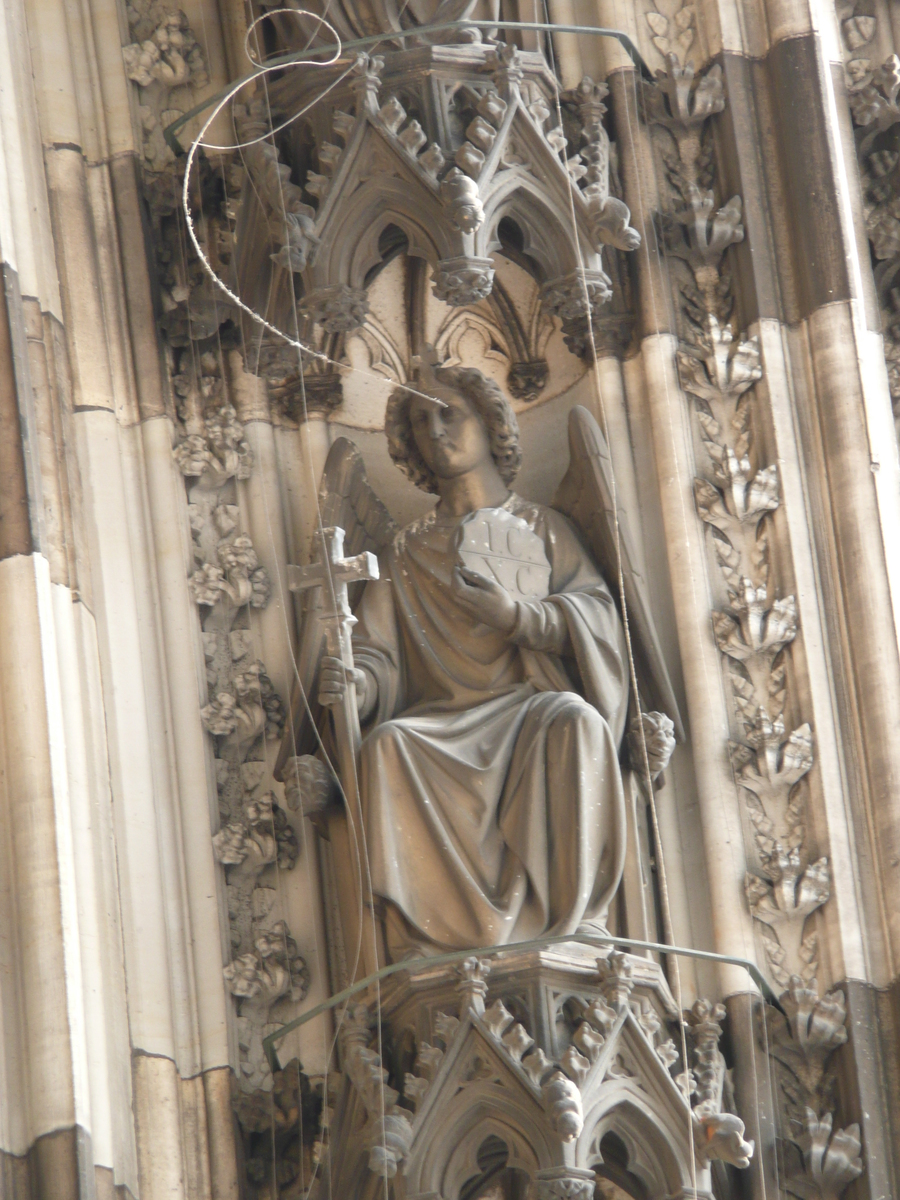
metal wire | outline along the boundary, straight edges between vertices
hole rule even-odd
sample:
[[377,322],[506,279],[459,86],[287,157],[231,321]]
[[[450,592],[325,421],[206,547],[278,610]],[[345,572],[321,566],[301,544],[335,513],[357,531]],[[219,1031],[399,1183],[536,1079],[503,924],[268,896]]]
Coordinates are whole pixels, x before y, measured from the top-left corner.
[[266,1055],[273,1056],[275,1045],[286,1035],[316,1017],[343,1003],[372,985],[401,971],[413,972],[417,970],[460,962],[472,956],[487,957],[507,953],[519,952],[574,942],[599,948],[621,946],[689,957],[709,961],[739,966],[746,970],[768,1003],[783,1012],[781,1004],[756,965],[749,960],[709,951],[633,939],[576,934],[544,937],[497,947],[477,947],[435,955],[403,960],[385,967],[337,993],[312,1009],[289,1022],[262,1040]]
[[461,29],[509,29],[525,31],[554,32],[608,37],[618,40],[640,73],[650,82],[655,78],[630,36],[623,31],[611,28],[576,25],[557,25],[546,22],[527,22],[472,20],[459,20],[451,22],[423,25],[412,29],[380,34],[323,46],[310,50],[278,56],[268,59],[255,70],[205,99],[164,128],[163,135],[171,150],[179,157],[185,153],[177,137],[178,133],[193,119],[234,91],[256,79],[264,70],[306,62],[313,62],[319,54],[333,54],[338,50],[347,51],[360,50],[390,41]]

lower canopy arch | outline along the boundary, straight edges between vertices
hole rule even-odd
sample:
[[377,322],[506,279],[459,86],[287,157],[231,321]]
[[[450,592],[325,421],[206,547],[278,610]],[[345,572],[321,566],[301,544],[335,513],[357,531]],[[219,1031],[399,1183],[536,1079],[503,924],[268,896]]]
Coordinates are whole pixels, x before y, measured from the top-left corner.
[[447,1200],[460,1200],[467,1185],[472,1193],[469,1200],[477,1200],[478,1190],[477,1181],[485,1172],[486,1143],[492,1139],[506,1147],[507,1155],[502,1169],[521,1173],[530,1180],[538,1170],[554,1164],[555,1158],[539,1106],[513,1094],[511,1088],[489,1085],[480,1087],[478,1096],[471,1096],[470,1086],[465,1088],[435,1117],[435,1125],[440,1126],[441,1137],[430,1137],[426,1128],[421,1131],[419,1141],[423,1148],[421,1160],[416,1155],[407,1168],[405,1182],[409,1196],[438,1195]]
[[604,1089],[594,1108],[585,1114],[585,1129],[579,1140],[578,1158],[611,1184],[608,1198],[600,1191],[605,1200],[649,1200],[657,1196],[678,1195],[692,1188],[691,1151],[688,1129],[691,1118],[686,1107],[680,1123],[675,1120],[680,1114],[655,1109],[648,1097],[623,1094],[622,1088]]

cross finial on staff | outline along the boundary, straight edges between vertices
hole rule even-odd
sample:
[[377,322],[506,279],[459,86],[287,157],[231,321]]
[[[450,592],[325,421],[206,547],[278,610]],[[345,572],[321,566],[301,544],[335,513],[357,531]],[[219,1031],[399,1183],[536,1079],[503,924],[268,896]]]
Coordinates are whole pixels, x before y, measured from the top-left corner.
[[428,396],[427,390],[434,387],[439,384],[435,371],[441,364],[436,350],[432,345],[426,344],[423,348],[421,353],[412,357],[411,365],[415,373],[416,381],[420,389],[426,389],[417,393],[421,397],[426,400],[430,399],[432,403],[442,409],[447,407],[444,401]]
[[[360,879],[347,867],[352,861],[350,848],[364,846],[364,821],[360,799],[357,760],[362,739],[355,686],[349,686],[344,691],[340,702],[331,708],[337,753],[336,762],[350,834],[337,823],[329,835],[340,848],[332,860],[338,887],[348,962],[350,947],[359,946],[363,970],[369,974],[377,968],[378,953],[369,949],[377,944],[371,909],[365,905]],[[315,536],[312,560],[307,566],[289,565],[286,570],[290,591],[320,590],[321,609],[317,606],[326,657],[343,665],[349,683],[357,673],[354,668],[351,631],[355,621],[349,606],[348,585],[354,582],[379,579],[378,561],[373,553],[365,552],[350,558],[343,557],[345,531],[339,526],[322,528]],[[344,902],[340,897],[341,886],[346,894]]]
[[288,583],[290,591],[302,591],[312,588],[323,588],[323,598],[330,598],[333,592],[335,611],[331,615],[345,621],[351,617],[348,595],[348,585],[358,581],[379,579],[378,559],[369,550],[350,558],[343,558],[345,532],[340,526],[325,528],[315,534],[315,549],[310,564],[302,566],[289,565],[287,569]]

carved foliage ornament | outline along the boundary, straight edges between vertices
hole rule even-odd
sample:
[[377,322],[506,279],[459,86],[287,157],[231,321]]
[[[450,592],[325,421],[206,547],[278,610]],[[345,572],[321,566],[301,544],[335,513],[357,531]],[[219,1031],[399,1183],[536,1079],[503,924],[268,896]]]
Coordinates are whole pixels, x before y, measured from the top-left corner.
[[787,695],[787,661],[783,652],[797,633],[794,597],[777,597],[769,569],[768,516],[779,507],[777,468],[761,465],[752,416],[751,390],[762,374],[758,339],[736,336],[730,324],[731,284],[720,268],[725,249],[743,238],[738,196],[715,214],[712,163],[704,129],[709,117],[725,106],[720,69],[714,65],[699,79],[670,55],[667,69],[647,103],[648,120],[666,131],[676,152],[662,151],[672,195],[662,224],[670,231],[669,249],[690,268],[682,284],[682,340],[678,355],[679,376],[685,392],[692,396],[708,468],[693,483],[698,514],[710,532],[710,545],[725,588],[726,605],[713,613],[713,627],[733,695],[740,736],[731,748],[764,874],[747,877],[748,899],[760,925],[771,972],[784,986],[793,972],[815,973],[815,939],[802,940],[805,917],[828,898],[828,862],[804,862],[805,828],[795,786],[812,765],[810,729],[805,725],[788,734],[783,719]]
[[862,186],[866,227],[875,263],[875,277],[881,309],[888,377],[896,424],[900,418],[900,282],[900,221],[898,203],[900,195],[896,177],[896,166],[900,141],[900,58],[892,54],[879,68],[873,68],[868,58],[851,59],[847,66],[848,99],[857,131],[857,148]]
[[[670,204],[660,220],[669,252],[689,268],[680,281],[682,334],[677,364],[682,388],[692,397],[707,468],[693,481],[697,512],[709,531],[710,546],[725,588],[725,604],[712,614],[713,630],[734,700],[738,736],[729,747],[754,838],[758,870],[746,875],[745,894],[761,935],[770,974],[786,991],[781,999],[789,1019],[768,1008],[773,1056],[779,1064],[783,1121],[799,1155],[784,1186],[798,1196],[835,1197],[860,1171],[858,1130],[854,1125],[831,1137],[832,1114],[821,1110],[829,1100],[825,1062],[832,1049],[845,1040],[843,997],[836,992],[819,999],[817,987],[818,944],[806,920],[830,898],[830,871],[827,859],[810,853],[800,782],[814,764],[812,731],[806,722],[791,731],[785,724],[790,662],[786,650],[798,635],[794,596],[780,596],[768,562],[771,516],[780,506],[777,466],[762,462],[763,449],[754,424],[752,389],[762,375],[758,338],[739,335],[731,324],[731,283],[721,264],[727,247],[743,239],[739,196],[716,210],[714,169],[707,121],[725,106],[720,68],[714,65],[700,78],[669,49],[666,69],[646,104],[647,121],[665,130],[671,141],[660,153],[670,187]],[[722,1018],[695,1008],[693,1026],[700,1070],[695,1077],[702,1095],[721,1069],[709,1040],[710,1023]]]
[[213,838],[214,854],[225,870],[233,959],[224,970],[225,983],[239,1006],[238,1027],[243,1088],[270,1090],[274,1083],[261,1041],[273,1007],[280,999],[302,999],[309,987],[309,974],[284,921],[267,922],[277,898],[274,889],[261,883],[267,869],[292,870],[299,850],[295,833],[272,792],[262,791],[266,741],[282,736],[285,712],[262,663],[255,657],[249,611],[266,607],[270,594],[269,576],[260,565],[250,538],[240,531],[235,481],[248,478],[253,466],[252,453],[234,409],[229,403],[216,356],[206,353],[199,360],[200,375],[182,375],[175,379],[184,436],[174,449],[175,460],[188,485],[188,508],[196,566],[187,583],[201,620],[210,701],[199,710],[204,727],[215,742],[221,828]]
[[769,1006],[766,1011],[769,1041],[787,1125],[787,1142],[784,1157],[787,1190],[803,1200],[811,1196],[821,1200],[836,1200],[850,1183],[863,1173],[859,1125],[834,1130],[835,1078],[827,1066],[833,1052],[847,1041],[845,1000],[840,989],[822,996],[795,976],[781,999],[784,1015]]
[[145,168],[154,172],[163,172],[174,160],[174,156],[163,136],[164,127],[182,115],[181,98],[185,109],[192,105],[192,93],[208,84],[207,69],[203,53],[183,12],[176,7],[153,0],[131,0],[126,9],[130,33],[134,41],[122,49],[127,77],[138,86],[140,98],[139,111],[142,130]]

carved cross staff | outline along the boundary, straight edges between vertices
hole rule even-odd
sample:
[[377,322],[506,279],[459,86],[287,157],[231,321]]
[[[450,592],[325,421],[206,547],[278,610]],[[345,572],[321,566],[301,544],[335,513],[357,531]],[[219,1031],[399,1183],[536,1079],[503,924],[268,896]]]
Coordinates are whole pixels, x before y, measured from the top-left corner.
[[[364,972],[369,973],[377,968],[377,952],[374,945],[370,910],[363,906],[364,895],[361,889],[363,857],[362,816],[358,787],[357,764],[361,735],[355,686],[349,683],[339,704],[332,708],[340,779],[347,805],[347,816],[353,830],[353,842],[341,847],[343,861],[335,864],[338,887],[342,893],[341,918],[349,956],[355,956],[357,945],[361,945]],[[348,674],[354,670],[351,633],[356,620],[349,606],[348,585],[354,582],[379,579],[377,557],[369,551],[350,558],[343,557],[345,531],[335,526],[323,529],[315,535],[312,561],[306,566],[289,565],[286,570],[290,591],[320,590],[314,600],[325,629],[326,652],[341,661]],[[360,931],[360,912],[363,916],[363,927]]]
[[[301,567],[289,565],[287,569],[289,590],[297,592],[315,588],[320,589],[320,615],[325,627],[326,646],[328,654],[341,660],[348,673],[354,669],[351,639],[352,626],[357,622],[349,607],[348,585],[354,582],[379,579],[377,557],[367,551],[351,558],[343,558],[344,529],[335,526],[323,529],[315,535],[315,547],[311,564]],[[344,719],[335,721],[344,785],[348,776],[355,775],[355,764],[360,742],[360,735],[355,688],[347,687],[342,704],[336,706],[335,716],[343,715]],[[342,725],[346,725],[346,748],[341,743]],[[345,761],[345,753],[353,755]]]

